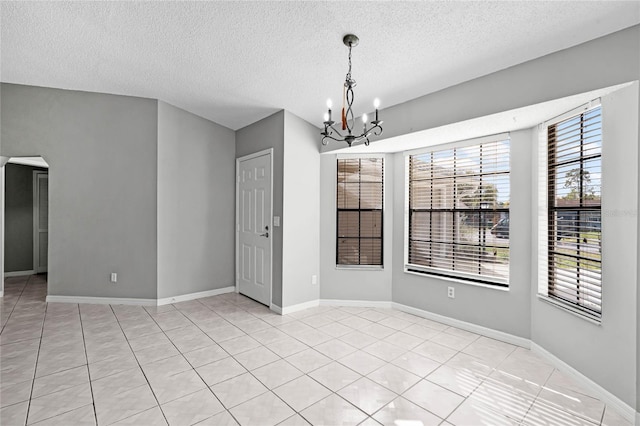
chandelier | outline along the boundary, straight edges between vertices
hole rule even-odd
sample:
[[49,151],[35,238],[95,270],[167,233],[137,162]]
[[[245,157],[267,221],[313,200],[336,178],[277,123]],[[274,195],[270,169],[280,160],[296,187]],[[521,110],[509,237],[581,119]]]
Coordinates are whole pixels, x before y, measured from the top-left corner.
[[362,133],[358,134],[354,134],[355,120],[352,106],[354,99],[354,94],[353,89],[356,85],[356,81],[351,77],[351,52],[353,47],[357,46],[359,42],[359,38],[352,34],[346,34],[343,39],[343,43],[349,48],[348,63],[348,71],[345,79],[343,91],[343,103],[340,122],[337,129],[335,126],[336,122],[332,120],[332,103],[330,99],[327,102],[328,111],[324,116],[324,131],[320,133],[323,136],[321,144],[326,145],[331,140],[339,142],[346,142],[350,148],[353,143],[360,143],[362,140],[367,147],[370,143],[369,138],[372,135],[378,136],[382,134],[383,130],[380,126],[383,122],[378,119],[378,110],[380,103],[377,97],[374,102],[375,112],[375,119],[370,122],[370,127],[367,129],[367,115],[363,113],[362,118],[363,124]]

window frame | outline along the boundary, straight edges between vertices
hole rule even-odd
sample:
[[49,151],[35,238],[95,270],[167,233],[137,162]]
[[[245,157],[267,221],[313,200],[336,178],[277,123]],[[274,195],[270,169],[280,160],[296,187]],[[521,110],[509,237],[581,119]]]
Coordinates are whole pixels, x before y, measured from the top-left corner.
[[[590,308],[578,302],[573,302],[552,292],[553,283],[552,278],[554,269],[550,262],[552,254],[551,250],[556,243],[556,234],[553,216],[555,212],[564,210],[582,212],[599,211],[602,225],[602,177],[605,173],[602,169],[602,159],[604,147],[603,115],[601,101],[597,99],[565,113],[542,124],[539,129],[538,168],[538,198],[540,213],[538,217],[538,299],[571,313],[596,324],[600,324],[602,317],[602,270],[604,255],[601,246],[600,253],[600,275],[599,286],[600,292],[599,311]],[[564,164],[552,165],[549,132],[550,127],[584,115],[597,108],[601,109],[599,114],[601,135],[600,142],[600,154],[595,157],[584,156],[582,151],[577,161],[580,165],[590,159],[599,158],[601,174],[599,206],[585,205],[582,201],[578,207],[562,207],[552,206],[557,196],[557,190],[551,191],[550,185],[557,177],[551,177],[551,171]],[[584,139],[581,134],[581,147]],[[599,240],[602,241],[602,233]],[[576,284],[578,290],[580,285]]]
[[[334,175],[335,179],[334,186],[336,192],[334,197],[335,207],[335,265],[336,269],[380,270],[384,270],[384,248],[385,240],[384,236],[385,218],[385,190],[386,186],[385,169],[385,164],[386,156],[383,154],[337,154],[335,160],[336,169]],[[369,159],[377,159],[382,161],[382,180],[381,209],[352,209],[340,208],[338,204],[339,164],[339,160],[366,160]],[[354,237],[341,237],[339,234],[340,228],[339,226],[340,222],[339,215],[340,211],[380,211],[380,264],[361,263],[357,264],[340,263],[339,258],[339,240],[345,238],[356,238],[361,241],[362,236]],[[379,239],[376,237],[370,237],[369,239]]]
[[[410,253],[410,225],[410,216],[411,212],[410,205],[410,157],[412,156],[457,148],[462,148],[481,145],[493,142],[511,141],[509,132],[441,144],[437,144],[424,148],[404,152],[405,160],[405,179],[404,188],[405,192],[404,233],[404,273],[414,274],[436,278],[447,281],[452,281],[477,286],[500,290],[509,291],[510,278],[510,259],[508,267],[509,271],[507,278],[492,277],[466,273],[461,271],[449,270],[413,264],[409,263]],[[505,209],[498,209],[505,212],[510,219],[511,188],[509,193],[509,206]],[[511,148],[509,144],[509,186],[511,186]],[[509,259],[511,244],[508,245]],[[495,212],[492,208],[486,212]],[[482,211],[478,209],[473,211]]]

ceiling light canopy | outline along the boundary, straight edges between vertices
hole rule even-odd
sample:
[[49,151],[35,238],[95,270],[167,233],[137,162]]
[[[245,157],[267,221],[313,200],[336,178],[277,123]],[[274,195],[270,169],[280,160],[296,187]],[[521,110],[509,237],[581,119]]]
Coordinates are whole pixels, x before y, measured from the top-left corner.
[[363,124],[362,133],[358,134],[354,134],[355,120],[352,107],[354,99],[354,94],[353,89],[356,85],[356,81],[351,77],[351,67],[352,69],[351,56],[352,48],[358,45],[359,41],[358,37],[352,34],[346,34],[343,39],[343,43],[349,48],[348,63],[348,70],[344,83],[342,107],[340,121],[339,125],[342,131],[334,126],[336,122],[332,120],[332,103],[330,99],[326,102],[328,110],[324,117],[324,131],[320,133],[323,136],[321,144],[326,145],[331,140],[339,142],[346,142],[350,148],[353,143],[357,143],[363,141],[366,146],[370,144],[369,137],[372,135],[378,136],[382,134],[383,130],[381,126],[382,122],[378,118],[378,110],[380,103],[377,97],[374,102],[375,112],[375,119],[370,122],[371,127],[367,128],[367,115],[363,113],[362,118]]

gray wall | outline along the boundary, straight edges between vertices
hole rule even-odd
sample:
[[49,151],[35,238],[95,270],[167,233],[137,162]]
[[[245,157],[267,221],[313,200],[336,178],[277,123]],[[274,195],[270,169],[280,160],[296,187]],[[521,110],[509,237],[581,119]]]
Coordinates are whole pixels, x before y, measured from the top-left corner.
[[284,111],[280,111],[270,116],[237,131],[236,132],[236,158],[271,148],[273,148],[273,168],[272,172],[273,182],[273,216],[281,216],[281,227],[273,227],[272,278],[272,303],[277,306],[282,307],[283,253],[283,184],[284,138]]
[[[319,299],[320,273],[319,263],[320,253],[320,158],[318,146],[319,132],[317,128],[289,112],[285,112],[284,118],[283,207],[282,229],[283,235],[283,268],[282,272],[283,298],[282,308]],[[314,285],[310,283],[312,275],[318,275],[318,283]]]
[[46,169],[14,164],[6,164],[5,169],[5,227],[6,231],[5,238],[5,272],[30,271],[34,270],[33,259],[33,171],[46,171]]
[[[157,298],[157,282],[156,212],[157,204],[157,100],[8,84],[1,84],[1,120],[2,156],[42,156],[50,166],[49,171],[49,295],[137,298]],[[109,283],[110,272],[118,272],[118,284]]]
[[163,102],[158,101],[158,223],[158,298],[163,298],[221,288],[234,285],[235,203],[235,133],[229,129]]
[[[380,111],[380,115],[384,122],[384,137],[388,138],[496,113],[636,80],[640,74],[640,24],[598,39],[490,74]],[[342,147],[336,144],[330,144],[323,148],[323,152],[331,151]]]
[[[537,271],[533,271],[535,279],[532,288],[532,340],[608,390],[633,407],[636,395],[636,363],[637,297],[638,286],[636,261],[637,257],[638,149],[638,82],[632,86],[622,89],[602,98],[603,129],[602,178],[602,250],[602,325],[595,325],[537,299]],[[538,256],[534,253],[531,262],[535,262]],[[538,234],[535,226],[532,235]]]
[[[321,220],[320,224],[321,268],[322,284],[320,290],[320,299],[380,301],[392,301],[392,274],[394,254],[393,247],[394,201],[396,195],[401,195],[394,191],[394,182],[396,178],[394,171],[394,155],[386,155],[384,159],[384,212],[383,237],[384,241],[383,254],[383,269],[348,269],[336,267],[336,196],[337,174],[337,155],[327,154],[321,156]],[[402,257],[402,251],[395,256]]]
[[[532,268],[531,221],[535,218],[532,198],[532,174],[531,145],[537,138],[534,129],[512,132],[512,184],[511,287],[508,292],[456,284],[456,299],[446,299],[446,288],[451,282],[403,273],[404,233],[404,157],[396,153],[394,160],[393,289],[393,301],[495,329],[533,340],[636,409],[640,406],[640,393],[634,380],[640,381],[640,363],[637,354],[640,349],[639,313],[637,245],[637,173],[632,171],[623,185],[613,177],[608,182],[617,182],[618,188],[609,188],[603,197],[603,203],[613,203],[611,208],[628,207],[632,217],[608,226],[612,241],[626,240],[621,246],[631,254],[620,257],[628,262],[626,267],[613,269],[610,265],[602,283],[606,287],[603,304],[609,318],[594,332],[590,323],[538,301],[536,296],[535,272]],[[385,137],[392,137],[568,96],[640,79],[640,25],[467,82],[381,111],[385,124]],[[608,142],[634,162],[633,170],[637,169],[638,136],[627,131],[625,136]],[[632,128],[638,129],[638,98],[623,100]],[[323,159],[323,187],[335,184]],[[322,264],[333,260],[323,248]],[[323,151],[327,153],[341,146],[331,143]],[[609,259],[618,256],[620,250],[614,245]],[[571,330],[572,336],[554,331]],[[612,108],[608,101],[615,102],[613,97],[602,105]],[[624,233],[617,231],[621,226],[629,229]],[[327,219],[323,217],[323,235]],[[326,282],[323,278],[323,298]],[[596,345],[594,356],[589,356]],[[617,161],[618,154],[611,154]]]
[[[531,251],[530,240],[531,204],[530,194],[532,166],[530,159],[531,130],[511,132],[511,162],[510,247],[510,286],[508,291],[482,287],[444,280],[439,278],[413,274],[404,272],[405,226],[404,222],[405,196],[405,157],[401,153],[395,155],[395,182],[393,245],[395,256],[393,262],[393,301],[399,303],[526,338],[530,338],[531,320],[530,300],[531,272]],[[450,285],[455,288],[455,299],[447,298],[447,289]]]

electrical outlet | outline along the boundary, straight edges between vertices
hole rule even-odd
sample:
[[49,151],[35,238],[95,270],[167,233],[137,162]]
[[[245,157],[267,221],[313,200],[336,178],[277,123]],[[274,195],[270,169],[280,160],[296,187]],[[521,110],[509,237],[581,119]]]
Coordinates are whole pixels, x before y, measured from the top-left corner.
[[112,283],[116,283],[117,281],[117,273],[111,273],[110,279]]
[[317,285],[317,275],[312,275],[311,278],[311,284],[313,285]]
[[454,287],[448,287],[448,297],[451,298],[455,298],[455,291]]

